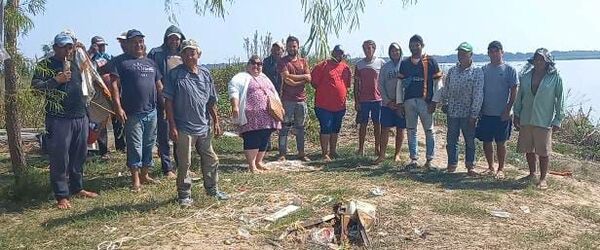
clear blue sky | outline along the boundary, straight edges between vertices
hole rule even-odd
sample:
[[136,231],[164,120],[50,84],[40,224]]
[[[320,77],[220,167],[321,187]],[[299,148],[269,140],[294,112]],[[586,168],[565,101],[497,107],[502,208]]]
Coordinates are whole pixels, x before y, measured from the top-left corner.
[[[502,40],[506,51],[517,52],[530,52],[539,47],[546,47],[552,50],[599,50],[600,22],[597,15],[600,5],[599,0],[509,0],[499,1],[477,0],[419,0],[417,4],[403,8],[401,0],[367,0],[367,5],[361,19],[361,28],[349,34],[344,31],[340,38],[332,37],[330,46],[339,43],[344,45],[348,53],[354,57],[362,56],[361,43],[367,39],[376,40],[378,47],[377,55],[385,56],[387,46],[393,41],[399,41],[406,54],[408,39],[415,33],[422,35],[426,43],[425,51],[430,54],[451,54],[460,42],[467,41],[474,45],[476,53],[485,53],[487,45],[492,40]],[[109,41],[108,51],[114,55],[120,52],[115,36],[133,27],[145,33],[148,48],[160,46],[164,31],[170,24],[165,13],[163,0],[121,0],[85,1],[53,0],[47,2],[45,14],[33,18],[36,28],[26,36],[21,38],[19,47],[28,57],[41,56],[41,44],[49,43],[56,33],[67,28],[72,29],[87,47],[92,36],[100,35]],[[303,13],[300,8],[300,0],[238,0],[229,8],[225,19],[208,16],[203,17],[195,14],[190,1],[180,0],[181,4],[178,13],[180,27],[188,37],[198,41],[203,50],[201,61],[208,63],[224,62],[233,57],[246,57],[242,45],[244,37],[250,37],[257,29],[260,35],[270,31],[275,39],[280,39],[292,34],[300,38],[301,44],[308,33],[309,26],[303,22]]]

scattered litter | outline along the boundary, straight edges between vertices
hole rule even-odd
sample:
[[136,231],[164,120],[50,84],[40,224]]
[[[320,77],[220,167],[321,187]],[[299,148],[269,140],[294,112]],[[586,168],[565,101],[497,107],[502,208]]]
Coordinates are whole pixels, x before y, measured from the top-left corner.
[[295,197],[292,201],[292,203],[290,204],[298,206],[302,206],[303,202],[302,199],[298,198],[300,197]]
[[379,234],[377,235],[384,237],[388,235],[388,233],[386,232],[381,231],[377,233]]
[[104,232],[107,233],[112,233],[118,229],[115,227],[110,227],[106,225],[104,225],[105,229]]
[[247,240],[250,239],[251,235],[249,231],[243,228],[238,228],[238,238],[241,239]]
[[549,174],[554,175],[567,177],[571,177],[573,176],[573,172],[571,171],[551,171],[553,170],[549,171]]
[[332,242],[333,242],[335,236],[333,227],[328,227],[324,228],[315,228],[310,231],[310,238],[312,242],[325,246]]
[[223,136],[230,137],[236,137],[239,135],[233,132],[231,132],[227,131],[223,133]]
[[414,228],[413,230],[415,234],[421,238],[422,239],[426,239],[427,236],[432,234],[426,229],[424,229]]
[[530,212],[530,208],[527,206],[521,206],[519,207],[522,212],[526,214],[529,214]]
[[300,207],[295,205],[289,205],[272,214],[266,217],[265,216],[265,220],[272,222],[273,222],[280,218],[284,217],[297,210],[301,208]]
[[230,239],[226,239],[225,241],[224,239],[224,244],[228,245],[232,245],[234,242],[234,241]]
[[123,175],[122,172],[118,172],[117,176],[120,177],[124,176]]
[[373,194],[375,196],[382,196],[386,193],[385,192],[382,188],[379,187],[375,187],[375,188],[371,190],[371,194]]
[[501,218],[510,218],[510,213],[502,210],[503,209],[495,209],[490,211],[490,214],[493,216]]
[[321,204],[319,205],[324,205],[333,201],[333,198],[331,196],[327,196],[320,194],[318,194],[311,198],[311,202],[313,203],[318,202]]

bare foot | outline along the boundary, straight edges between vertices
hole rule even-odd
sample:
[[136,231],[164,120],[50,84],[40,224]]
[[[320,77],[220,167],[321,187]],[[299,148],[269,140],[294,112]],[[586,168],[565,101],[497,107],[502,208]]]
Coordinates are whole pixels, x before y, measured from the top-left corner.
[[249,168],[249,171],[252,173],[262,173],[262,170],[261,170],[256,167],[252,168],[253,167]]
[[503,171],[504,170],[498,170],[495,176],[496,179],[501,180],[505,179],[505,175]]
[[174,179],[178,176],[172,171],[168,171],[165,175],[165,177],[167,177],[169,179]]
[[330,156],[326,154],[324,155],[323,156],[323,162],[331,162],[332,160]]
[[147,175],[145,176],[141,176],[140,179],[141,184],[145,184],[143,185],[150,184],[158,184],[161,182],[157,180],[155,180]]
[[278,157],[277,155],[277,160],[280,161],[286,161],[286,159],[285,155],[279,155]]
[[84,190],[80,190],[75,196],[82,198],[95,198],[99,195],[97,193]]
[[385,159],[385,157],[379,156],[373,163],[374,165],[378,165],[384,161]]
[[57,201],[57,208],[62,210],[63,209],[70,209],[71,207],[71,205],[68,199],[66,198],[62,198]]
[[137,193],[141,191],[141,185],[133,185],[130,189],[131,192]]
[[299,154],[298,157],[299,160],[302,161],[307,162],[311,161],[307,156],[303,154]]
[[261,162],[257,162],[256,164],[256,168],[259,170],[264,171],[266,171],[271,170],[269,168],[264,165],[265,164]]
[[546,180],[544,179],[545,180],[540,180],[540,181],[537,186],[538,189],[543,190],[547,190],[548,188],[548,186]]
[[400,155],[395,155],[394,160],[396,162],[401,162],[402,160]]

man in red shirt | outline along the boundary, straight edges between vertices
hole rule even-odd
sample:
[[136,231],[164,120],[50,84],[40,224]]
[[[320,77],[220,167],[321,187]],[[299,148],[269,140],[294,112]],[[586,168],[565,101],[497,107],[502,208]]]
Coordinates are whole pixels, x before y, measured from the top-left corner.
[[341,128],[342,121],[346,111],[346,107],[347,91],[351,84],[351,72],[349,66],[343,61],[344,57],[344,51],[340,45],[336,45],[333,50],[331,59],[326,60],[318,64],[311,72],[312,85],[315,89],[315,112],[320,124],[320,141],[323,160],[327,162],[331,161],[331,157],[337,157],[336,149],[338,136]]
[[306,155],[304,149],[305,122],[307,117],[307,110],[305,85],[311,82],[311,75],[307,60],[299,55],[299,39],[293,36],[289,36],[286,41],[286,47],[287,55],[280,60],[278,64],[278,70],[283,81],[282,90],[282,101],[285,112],[283,125],[279,135],[279,154],[278,159],[284,162],[287,152],[287,139],[290,129],[294,126],[298,153],[298,159],[305,161],[310,161]]

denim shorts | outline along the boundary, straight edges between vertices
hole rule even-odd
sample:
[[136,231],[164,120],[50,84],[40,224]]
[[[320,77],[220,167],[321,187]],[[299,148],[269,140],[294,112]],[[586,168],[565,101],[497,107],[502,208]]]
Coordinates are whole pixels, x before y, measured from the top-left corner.
[[381,109],[381,101],[373,101],[371,102],[360,102],[360,110],[358,113],[358,118],[357,123],[361,124],[365,124],[368,123],[369,117],[370,117],[373,123],[380,123]]
[[319,121],[320,125],[320,134],[337,134],[340,132],[343,119],[346,111],[345,109],[340,111],[332,112],[315,106],[315,114]]
[[128,115],[124,125],[124,131],[126,139],[127,153],[127,166],[130,168],[153,167],[152,152],[156,142],[157,128],[157,115],[156,108],[148,113],[136,114]]

